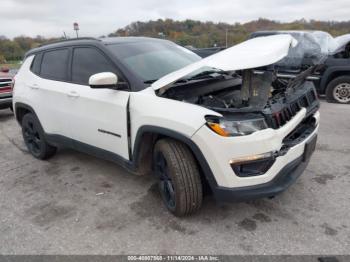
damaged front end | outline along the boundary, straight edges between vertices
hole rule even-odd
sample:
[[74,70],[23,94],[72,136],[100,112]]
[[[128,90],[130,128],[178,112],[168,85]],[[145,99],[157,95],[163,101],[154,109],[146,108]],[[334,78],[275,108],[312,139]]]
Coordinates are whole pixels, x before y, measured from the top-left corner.
[[[247,69],[240,72],[225,72],[212,73],[210,78],[185,81],[181,80],[161,95],[164,97],[198,105],[204,107],[220,114],[220,115],[205,115],[206,125],[220,137],[227,137],[229,141],[234,141],[229,137],[237,137],[238,145],[243,145],[242,141],[247,141],[247,148],[251,146],[252,150],[242,148],[242,151],[251,152],[240,155],[228,153],[231,158],[229,164],[237,178],[258,177],[266,174],[279,159],[289,158],[298,146],[306,141],[316,141],[316,135],[313,140],[309,138],[315,131],[318,125],[317,112],[319,108],[319,102],[313,84],[306,79],[316,68],[310,68],[297,77],[288,81],[282,80],[276,76],[276,72],[267,70]],[[306,155],[304,162],[308,161],[310,154]],[[256,145],[249,143],[249,141],[256,141]],[[280,138],[280,142],[276,143]]]
[[[308,76],[312,75],[318,69],[317,65],[312,66],[300,73],[292,79],[285,79],[278,77],[279,63],[284,63],[291,60],[291,54],[293,61],[304,58],[299,51],[294,56],[296,46],[300,49],[301,45],[290,35],[273,35],[275,36],[261,37],[252,39],[208,57],[164,77],[157,81],[152,85],[158,96],[194,104],[210,109],[222,115],[222,117],[208,116],[206,118],[209,127],[221,136],[239,136],[252,134],[256,131],[268,128],[278,129],[287,123],[302,109],[306,109],[305,121],[310,118],[319,109],[319,103],[316,92],[312,83],[307,81]],[[313,56],[322,59],[322,53],[319,57]]]
[[238,74],[233,72],[216,76],[209,79],[178,83],[172,88],[161,95],[168,98],[199,105],[220,113],[223,117],[219,118],[215,116],[207,116],[207,121],[209,125],[216,132],[224,136],[232,136],[247,135],[259,130],[267,128],[277,129],[281,127],[294,117],[302,108],[306,108],[306,119],[315,113],[319,107],[319,103],[316,92],[312,83],[305,80],[316,68],[309,68],[296,78],[288,81],[278,78],[275,72],[250,69],[244,70]]
[[[222,188],[215,191],[222,191],[229,196],[234,197],[242,193],[238,188],[263,184],[273,180],[277,177],[283,177],[282,186],[267,188],[263,195],[272,196],[288,186],[300,173],[305,166],[313,151],[317,138],[319,102],[312,82],[306,80],[319,66],[312,66],[303,71],[293,78],[285,79],[278,77],[279,67],[276,63],[283,60],[288,56],[290,49],[296,46],[295,39],[288,35],[277,35],[252,39],[232,48],[227,49],[168,75],[153,84],[156,95],[166,98],[196,105],[210,110],[203,110],[206,124],[198,129],[192,137],[199,147],[203,148],[215,169],[217,183]],[[291,180],[286,182],[285,177]]]

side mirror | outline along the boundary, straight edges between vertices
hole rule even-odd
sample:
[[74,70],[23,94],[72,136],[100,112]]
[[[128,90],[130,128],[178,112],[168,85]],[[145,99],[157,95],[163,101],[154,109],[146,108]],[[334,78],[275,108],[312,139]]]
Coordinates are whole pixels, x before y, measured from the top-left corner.
[[89,79],[89,84],[91,88],[97,88],[95,89],[102,88],[114,88],[115,90],[118,80],[118,78],[116,74],[109,72],[102,72],[104,73],[99,73],[92,75]]

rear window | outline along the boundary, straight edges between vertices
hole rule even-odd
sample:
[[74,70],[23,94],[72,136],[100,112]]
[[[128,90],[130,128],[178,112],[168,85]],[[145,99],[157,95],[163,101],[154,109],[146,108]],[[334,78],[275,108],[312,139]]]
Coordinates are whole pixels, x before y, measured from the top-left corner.
[[58,49],[60,50],[56,50],[45,52],[43,55],[41,66],[40,75],[44,78],[49,78],[47,79],[66,81],[68,80],[67,74],[68,70],[69,50],[67,49]]
[[42,58],[42,53],[40,53],[36,55],[35,56],[31,65],[31,66],[30,70],[35,74],[39,75],[40,71],[41,60]]

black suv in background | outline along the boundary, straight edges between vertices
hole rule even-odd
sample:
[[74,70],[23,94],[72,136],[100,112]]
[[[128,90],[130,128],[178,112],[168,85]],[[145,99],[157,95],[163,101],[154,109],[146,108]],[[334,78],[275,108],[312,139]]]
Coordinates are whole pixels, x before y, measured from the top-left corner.
[[350,34],[334,38],[328,33],[321,31],[259,31],[251,34],[249,38],[273,35],[278,34],[290,34],[298,41],[298,45],[290,51],[290,56],[296,58],[285,59],[279,63],[278,70],[278,78],[285,79],[295,78],[299,73],[316,64],[320,64],[323,66],[319,66],[306,78],[313,82],[318,93],[326,96],[327,101],[346,104],[350,103]]

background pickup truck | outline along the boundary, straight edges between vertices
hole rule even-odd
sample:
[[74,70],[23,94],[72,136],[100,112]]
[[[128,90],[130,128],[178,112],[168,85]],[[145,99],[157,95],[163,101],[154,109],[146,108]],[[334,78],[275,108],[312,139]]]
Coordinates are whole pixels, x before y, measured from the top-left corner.
[[1,68],[0,71],[0,110],[2,109],[11,108],[12,110],[12,89],[13,73],[7,68]]
[[[302,71],[315,64],[324,65],[320,67],[307,78],[313,82],[318,94],[325,95],[328,102],[332,102],[346,104],[350,104],[350,34],[340,36],[334,38],[328,33],[321,31],[259,31],[251,34],[249,38],[253,38],[281,34],[290,34],[300,43],[290,53],[296,58],[301,58],[302,55],[304,59],[288,60],[282,61],[279,66],[278,71],[278,77],[286,79],[294,78]],[[295,62],[300,60],[300,64]]]
[[[294,78],[303,71],[316,63],[323,64],[307,78],[313,82],[319,95],[325,95],[328,102],[333,102],[346,104],[350,103],[350,34],[339,36],[334,38],[326,32],[320,31],[272,31],[258,31],[251,34],[248,39],[259,37],[281,34],[290,34],[300,43],[292,51],[288,58],[277,65],[278,69],[278,77],[287,80]],[[216,53],[226,48],[223,47],[202,48],[186,47],[203,58]],[[294,55],[294,60],[290,57]],[[318,61],[313,61],[316,57]]]

